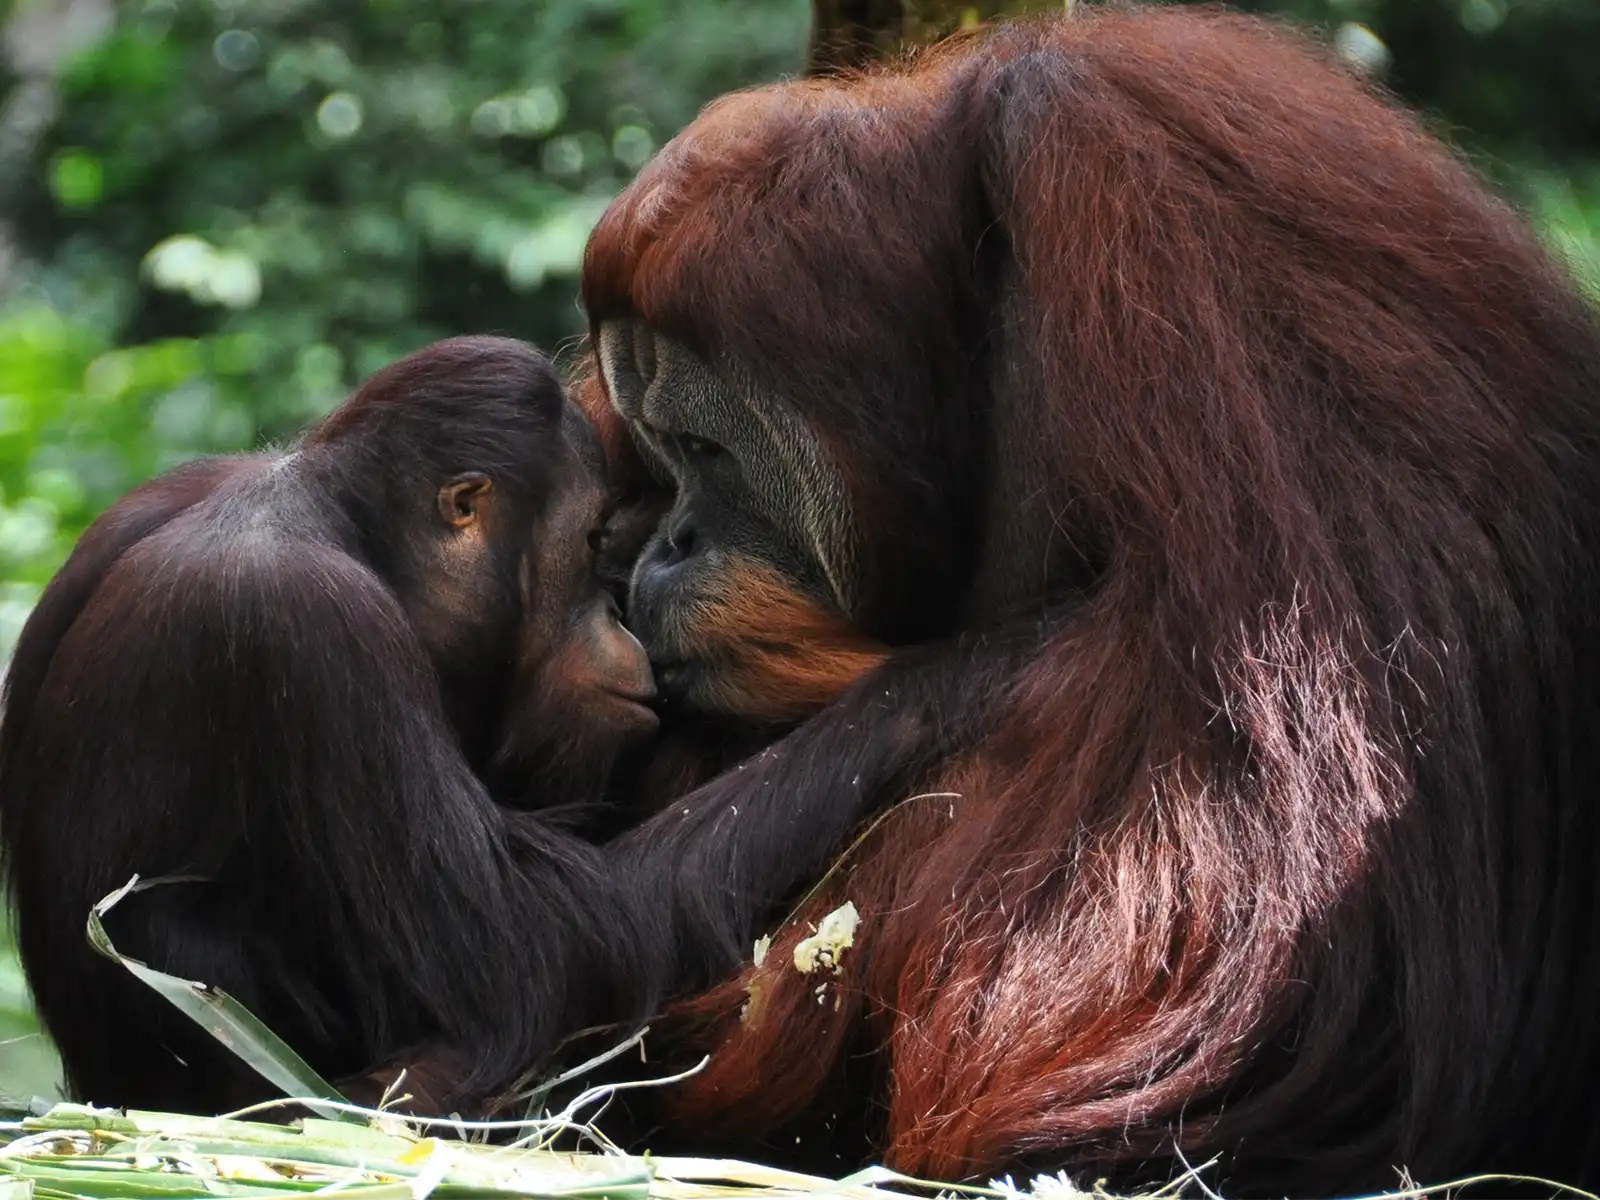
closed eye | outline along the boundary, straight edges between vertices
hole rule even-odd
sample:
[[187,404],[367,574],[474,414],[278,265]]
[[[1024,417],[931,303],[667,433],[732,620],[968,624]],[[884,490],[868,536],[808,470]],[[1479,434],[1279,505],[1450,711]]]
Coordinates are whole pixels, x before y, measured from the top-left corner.
[[630,423],[636,436],[635,441],[647,459],[658,458],[664,467],[675,461],[694,460],[702,462],[710,462],[725,458],[727,449],[720,443],[698,435],[673,432],[649,423],[642,418],[636,418]]
[[692,435],[683,435],[678,440],[685,454],[704,458],[717,456],[725,452],[721,445],[708,439]]

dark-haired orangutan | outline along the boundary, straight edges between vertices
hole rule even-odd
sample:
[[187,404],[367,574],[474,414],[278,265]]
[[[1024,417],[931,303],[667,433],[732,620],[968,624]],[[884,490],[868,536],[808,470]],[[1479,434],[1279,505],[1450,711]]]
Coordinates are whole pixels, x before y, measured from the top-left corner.
[[126,897],[107,920],[118,947],[155,966],[232,992],[328,1076],[356,1072],[425,1040],[451,1065],[450,1103],[493,1093],[526,1064],[554,1007],[608,1005],[609,965],[627,966],[627,932],[601,901],[592,851],[490,801],[482,778],[529,807],[596,799],[618,753],[656,725],[650,667],[597,578],[591,547],[607,501],[598,442],[540,354],[518,342],[480,337],[439,343],[384,369],[288,453],[208,460],[182,467],[131,493],[90,528],[28,622],[8,675],[0,737],[0,825],[23,962],[74,1094],[97,1103],[209,1112],[272,1094],[268,1086],[141,982],[92,951],[83,933],[90,906],[134,875],[200,877]]
[[[720,878],[731,830],[772,820],[766,798],[780,792],[796,848],[833,837],[845,810],[889,809],[751,967],[677,1010],[676,1053],[714,1052],[708,1070],[677,1090],[670,1124],[702,1150],[756,1152],[849,1124],[894,1168],[945,1179],[1045,1167],[1128,1182],[1222,1155],[1210,1178],[1231,1195],[1344,1193],[1484,1169],[1600,1181],[1600,869],[1600,337],[1593,314],[1513,213],[1416,125],[1287,30],[1208,10],[1099,11],[965,35],[895,71],[767,87],[721,99],[661,152],[599,222],[583,270],[597,366],[586,393],[620,469],[646,467],[677,499],[633,574],[630,618],[678,706],[773,724],[814,712],[888,646],[891,655],[747,770],[722,777],[629,837],[641,877],[671,873],[673,938],[729,930],[707,973],[750,963],[750,940],[722,903],[754,877]],[[852,944],[823,972],[798,970],[795,943],[847,900],[861,914]]]

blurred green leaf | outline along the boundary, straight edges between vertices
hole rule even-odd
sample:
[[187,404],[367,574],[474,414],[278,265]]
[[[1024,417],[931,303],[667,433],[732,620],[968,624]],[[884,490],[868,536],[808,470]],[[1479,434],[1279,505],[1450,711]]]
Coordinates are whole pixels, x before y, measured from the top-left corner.
[[80,149],[67,149],[58,154],[51,164],[50,186],[53,194],[63,207],[71,209],[90,208],[101,199],[103,184],[103,175],[99,160],[95,155]]

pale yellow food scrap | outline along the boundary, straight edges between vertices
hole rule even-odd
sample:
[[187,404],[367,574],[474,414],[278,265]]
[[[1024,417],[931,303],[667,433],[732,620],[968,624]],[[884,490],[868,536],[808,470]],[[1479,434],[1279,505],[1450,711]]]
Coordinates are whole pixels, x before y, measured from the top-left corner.
[[843,952],[853,945],[860,914],[852,903],[848,901],[822,919],[815,933],[799,942],[794,949],[794,962],[797,970],[806,975],[822,970],[829,970],[838,975]]

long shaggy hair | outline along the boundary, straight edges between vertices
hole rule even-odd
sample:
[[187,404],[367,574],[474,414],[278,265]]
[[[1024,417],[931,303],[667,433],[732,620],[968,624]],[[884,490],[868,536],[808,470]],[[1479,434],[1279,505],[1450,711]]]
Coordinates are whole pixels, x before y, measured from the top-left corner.
[[[708,1136],[768,1134],[818,1109],[852,1050],[876,1052],[883,1088],[856,1100],[890,1166],[935,1177],[981,1176],[1031,1163],[1123,1175],[1225,1151],[1232,1191],[1354,1188],[1487,1167],[1596,1179],[1599,1004],[1600,339],[1593,314],[1515,214],[1405,114],[1286,29],[1214,11],[1145,9],[1005,26],[960,37],[893,70],[758,89],[721,99],[644,170],[597,227],[583,282],[592,318],[628,311],[784,397],[843,465],[878,609],[911,603],[937,556],[955,577],[948,629],[977,629],[1082,591],[995,695],[994,732],[930,776],[847,856],[759,965],[680,1009],[686,1040],[717,1051],[678,1105],[677,1121]],[[863,917],[837,977],[797,972],[793,944],[847,898]],[[973,700],[951,693],[953,721]]]

